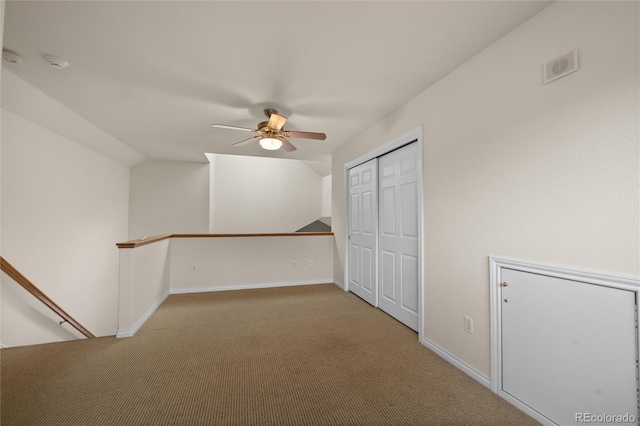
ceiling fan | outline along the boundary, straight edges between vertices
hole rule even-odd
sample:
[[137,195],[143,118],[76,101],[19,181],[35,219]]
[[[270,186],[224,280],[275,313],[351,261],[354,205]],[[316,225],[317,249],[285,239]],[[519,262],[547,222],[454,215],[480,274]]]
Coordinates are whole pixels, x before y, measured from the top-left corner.
[[256,129],[219,124],[212,124],[212,127],[258,133],[259,134],[232,144],[235,146],[241,146],[249,143],[257,139],[262,147],[267,150],[276,150],[282,147],[284,151],[290,152],[298,149],[285,138],[298,138],[320,140],[326,140],[326,134],[322,133],[298,131],[288,131],[283,128],[287,118],[278,114],[276,110],[272,109],[265,109],[263,114],[268,117],[268,121],[260,122]]

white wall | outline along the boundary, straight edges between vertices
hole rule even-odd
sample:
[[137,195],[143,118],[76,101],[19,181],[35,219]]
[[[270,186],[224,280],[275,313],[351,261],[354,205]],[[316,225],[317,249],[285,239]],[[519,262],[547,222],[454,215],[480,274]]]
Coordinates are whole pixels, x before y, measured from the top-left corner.
[[[54,301],[97,336],[114,335],[117,327],[118,295],[118,249],[114,244],[127,238],[129,171],[127,166],[74,142],[20,117],[7,109],[2,110],[2,165],[1,169],[2,217],[1,231],[2,255]],[[3,306],[12,305],[12,312],[2,309],[3,344],[12,345],[10,334],[33,314],[28,306],[15,310],[19,300],[9,300],[4,292],[2,300]],[[3,106],[11,107],[11,99],[2,98]],[[48,341],[36,336],[29,344]],[[52,336],[53,341],[60,336]]]
[[126,248],[120,249],[119,310],[118,317],[119,317],[117,337],[130,337],[136,332],[161,304],[169,294],[170,286],[170,240],[166,239],[135,248]]
[[322,178],[322,217],[330,217],[332,213],[331,212],[331,194],[332,179],[331,174]]
[[[0,0],[0,45],[3,45],[3,32],[4,22],[5,0]],[[3,278],[5,277],[0,276],[0,348],[4,345],[2,337],[2,288]],[[2,218],[1,214],[2,198],[1,190],[0,193],[0,230],[1,228]],[[1,156],[2,138],[0,133],[0,177],[1,175]],[[0,128],[1,130],[2,113],[0,108]],[[0,65],[0,80],[2,75],[2,68]],[[2,96],[2,91],[0,87],[0,100]],[[1,246],[1,237],[0,240],[0,253],[2,253]],[[0,189],[1,187],[1,176],[0,178]]]
[[294,236],[173,237],[131,248],[120,248],[118,326],[117,337],[129,337],[134,335],[162,303],[170,293],[186,293],[331,283],[333,271],[333,249],[334,241],[332,235],[309,235],[299,234]]
[[215,204],[216,172],[215,174],[216,166],[216,159],[217,155],[208,153],[207,152],[206,156],[209,162],[209,203],[209,207],[208,214],[209,212],[208,232],[213,232],[215,221]]
[[68,323],[60,324],[62,319],[8,276],[2,272],[2,297],[4,301],[2,308],[2,317],[6,326],[2,331],[3,345],[11,347],[86,338]]
[[[490,372],[489,303],[488,256],[492,255],[637,277],[640,269],[639,213],[639,19],[637,2],[556,2],[333,154],[333,226],[337,243],[333,279],[344,282],[344,164],[417,126],[424,125],[424,259],[425,337],[488,377]],[[581,70],[547,85],[542,85],[541,64],[576,47],[580,48]],[[463,332],[463,314],[474,318],[475,334]]]
[[301,161],[295,160],[242,156],[220,155],[216,154],[212,173],[215,173],[215,187],[211,192],[213,199],[212,233],[260,233],[293,232],[320,218],[322,214],[322,178]]
[[237,237],[209,238],[172,238],[171,243],[171,265],[170,269],[172,293],[222,290],[257,287],[322,283],[332,282],[333,268],[333,235],[323,236]]
[[34,66],[27,58],[23,64],[15,64],[3,63],[4,72],[2,76],[2,99],[3,107],[31,122],[49,130],[56,134],[99,153],[120,163],[131,166],[145,160],[144,156],[94,125],[77,113],[65,107],[61,103],[45,94],[17,75],[20,68]]
[[207,233],[209,225],[209,164],[172,161],[147,160],[135,166],[131,170],[129,230],[129,238],[134,239],[140,237],[171,233]]

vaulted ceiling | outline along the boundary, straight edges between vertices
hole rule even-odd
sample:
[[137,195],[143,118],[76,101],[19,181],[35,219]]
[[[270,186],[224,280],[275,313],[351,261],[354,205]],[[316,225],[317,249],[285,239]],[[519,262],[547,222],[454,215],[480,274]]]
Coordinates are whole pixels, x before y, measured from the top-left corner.
[[[373,1],[193,1],[6,1],[4,47],[25,57],[21,64],[2,63],[11,72],[146,158],[206,162],[204,152],[278,157],[326,161],[336,149],[421,92],[548,5],[549,1]],[[299,149],[291,153],[263,151],[257,143],[237,148],[231,144],[247,137],[246,133],[210,127],[213,122],[255,128],[267,106],[288,117],[286,129],[327,133],[326,141],[290,139]],[[54,54],[71,64],[64,70],[53,69],[43,57]],[[11,107],[12,99],[6,99],[3,86],[3,106]],[[25,107],[24,116],[34,109]]]

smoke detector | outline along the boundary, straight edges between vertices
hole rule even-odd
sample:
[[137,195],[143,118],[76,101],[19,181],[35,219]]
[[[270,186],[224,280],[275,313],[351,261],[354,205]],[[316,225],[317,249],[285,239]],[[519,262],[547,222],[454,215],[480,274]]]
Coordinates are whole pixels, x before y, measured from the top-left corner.
[[69,63],[62,59],[58,57],[48,55],[44,57],[54,69],[63,69],[69,66]]
[[15,64],[20,64],[22,61],[22,56],[16,53],[9,50],[3,49],[2,54],[3,59],[8,62]]

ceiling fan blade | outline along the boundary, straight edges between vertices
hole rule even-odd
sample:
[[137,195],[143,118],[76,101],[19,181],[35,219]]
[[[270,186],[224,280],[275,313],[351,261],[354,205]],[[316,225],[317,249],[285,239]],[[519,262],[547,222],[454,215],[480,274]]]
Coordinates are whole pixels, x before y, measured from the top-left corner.
[[234,146],[241,146],[245,145],[254,140],[260,137],[260,135],[256,136],[253,136],[244,140],[242,140],[238,142],[231,144]]
[[268,124],[267,124],[269,128],[277,131],[281,130],[287,120],[287,118],[274,113],[271,113],[271,114],[269,118]]
[[243,127],[233,126],[221,124],[212,124],[212,127],[216,128],[220,128],[234,130],[238,130],[252,132],[258,132],[258,130]]
[[284,134],[285,136],[295,138],[313,139],[318,140],[325,140],[326,138],[326,134],[322,133],[311,132],[293,131],[285,131]]
[[282,149],[287,152],[291,152],[296,150],[297,148],[286,139],[282,137],[280,137],[280,139],[283,143],[282,145]]

